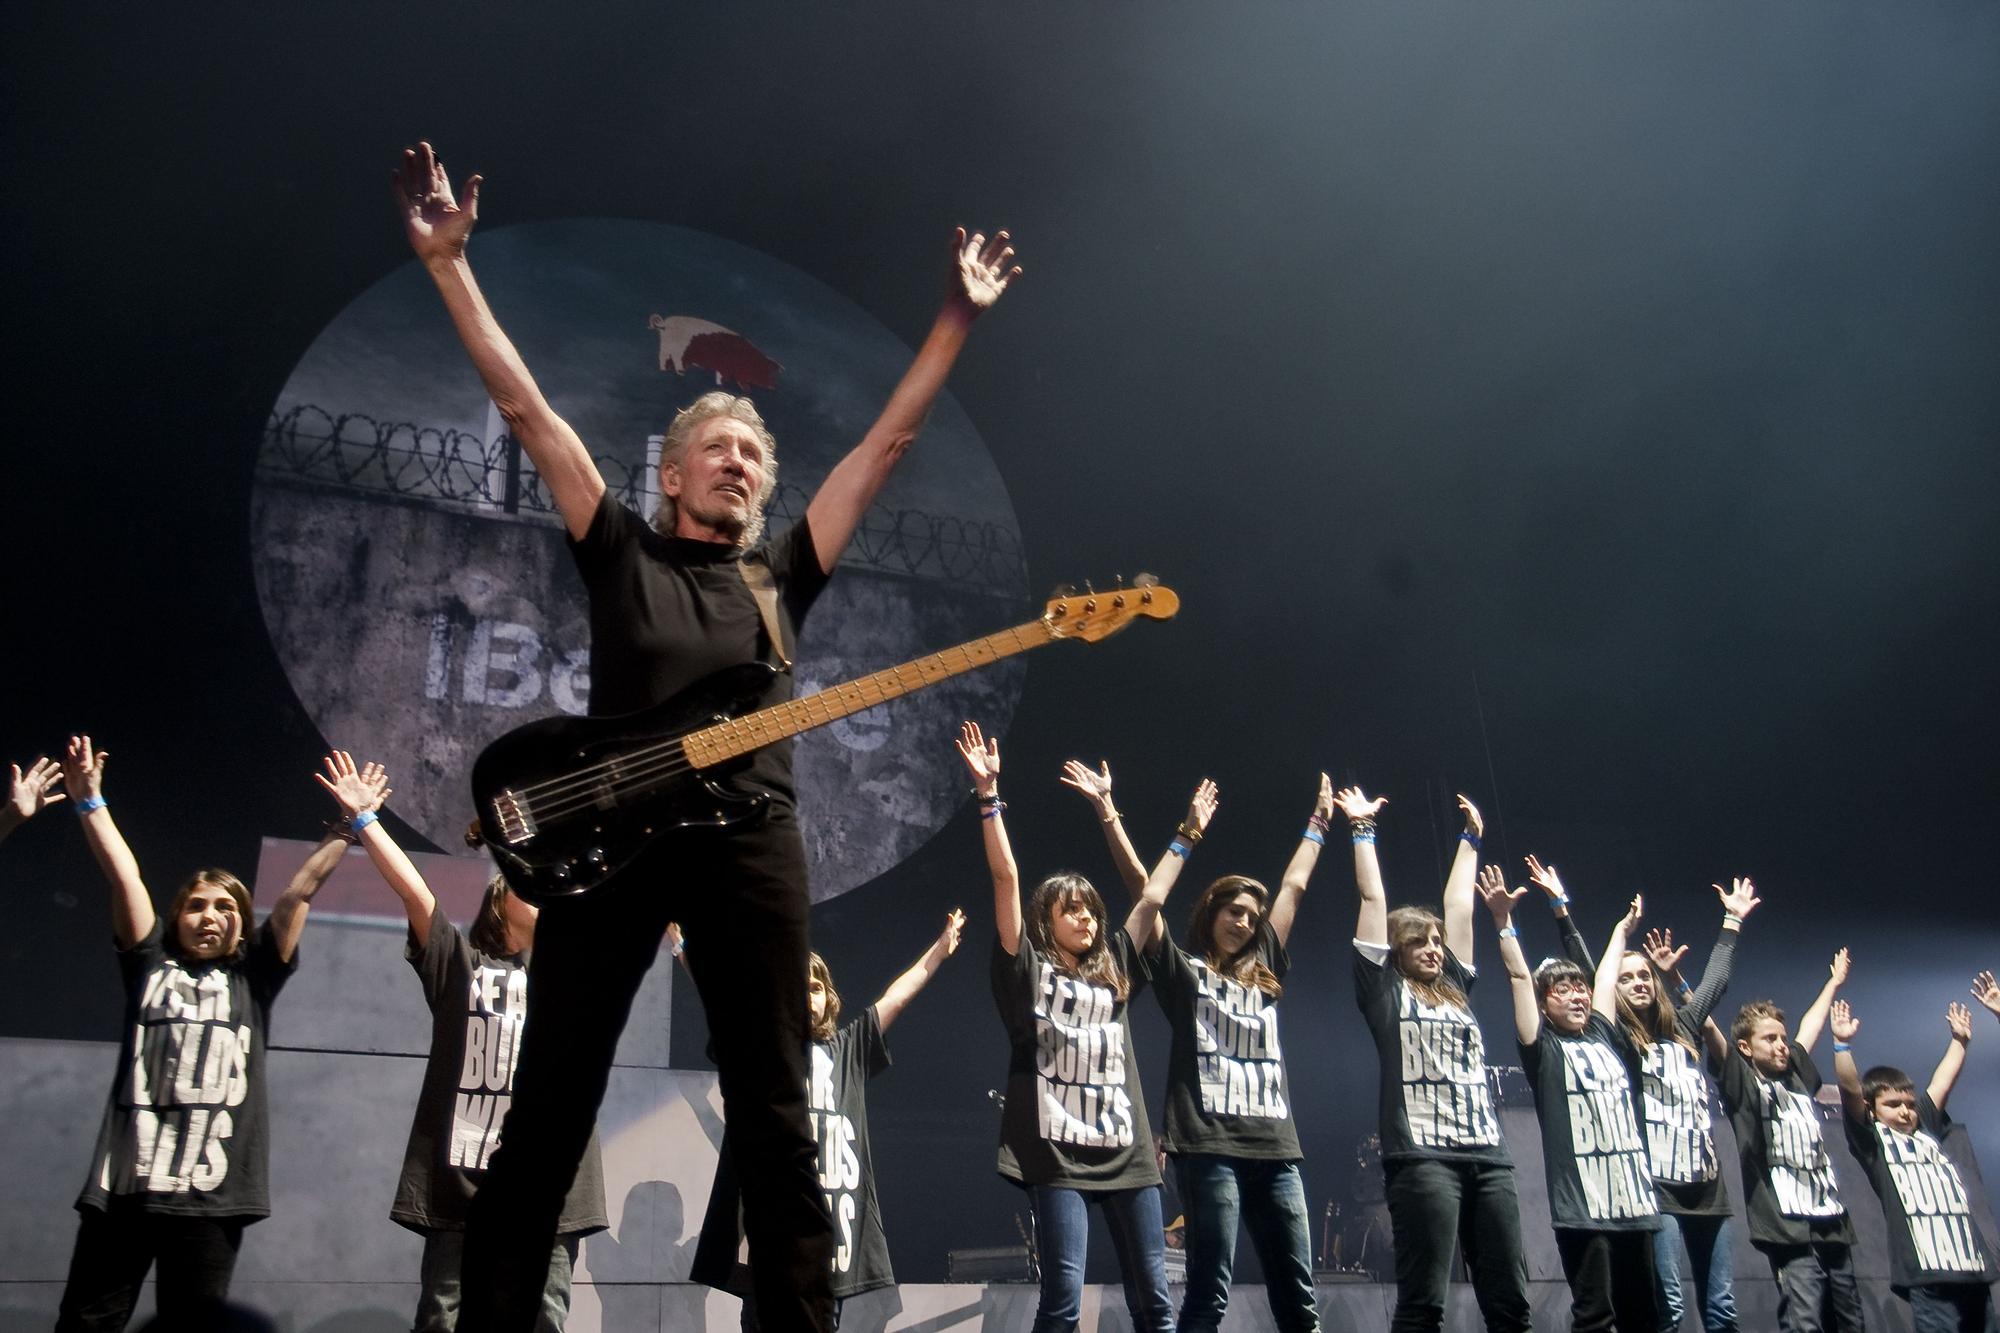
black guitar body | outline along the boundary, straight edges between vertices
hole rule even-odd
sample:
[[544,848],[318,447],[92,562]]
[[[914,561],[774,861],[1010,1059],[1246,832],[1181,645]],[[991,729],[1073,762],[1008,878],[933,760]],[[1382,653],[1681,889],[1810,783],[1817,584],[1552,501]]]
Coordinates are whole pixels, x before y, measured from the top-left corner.
[[472,766],[472,790],[483,839],[513,891],[543,906],[604,887],[656,843],[738,825],[763,816],[769,797],[733,787],[729,780],[749,764],[749,755],[711,769],[690,769],[674,741],[691,732],[752,712],[763,705],[776,669],[765,663],[749,663],[712,674],[650,709],[613,717],[552,717],[518,727],[487,745]]

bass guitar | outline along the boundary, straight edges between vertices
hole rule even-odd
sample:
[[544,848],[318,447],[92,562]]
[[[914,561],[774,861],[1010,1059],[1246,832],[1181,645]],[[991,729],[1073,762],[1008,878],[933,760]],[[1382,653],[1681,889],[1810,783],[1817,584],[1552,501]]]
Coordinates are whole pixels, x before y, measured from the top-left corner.
[[656,843],[700,830],[726,829],[763,815],[769,796],[730,785],[751,754],[767,746],[1010,656],[1060,640],[1100,641],[1138,619],[1168,619],[1179,610],[1177,594],[1142,577],[1133,587],[1057,597],[1036,620],[783,703],[758,708],[777,670],[767,663],[747,663],[712,674],[647,710],[614,717],[552,717],[521,726],[487,745],[473,765],[472,782],[477,820],[467,841],[488,847],[513,890],[538,906],[582,895],[608,882]]

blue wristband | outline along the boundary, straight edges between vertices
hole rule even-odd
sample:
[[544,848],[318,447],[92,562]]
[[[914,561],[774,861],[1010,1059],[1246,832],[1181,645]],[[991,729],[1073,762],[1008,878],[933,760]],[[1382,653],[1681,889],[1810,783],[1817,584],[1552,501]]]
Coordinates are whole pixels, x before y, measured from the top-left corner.
[[1571,901],[1569,896],[1565,893],[1560,893],[1551,899],[1551,907],[1567,907]]
[[1460,831],[1459,839],[1470,844],[1475,851],[1480,851],[1482,844],[1481,836],[1468,830]]
[[358,834],[370,825],[378,822],[379,816],[374,810],[367,810],[359,813],[352,818],[349,825],[351,831]]
[[86,797],[74,803],[75,813],[80,816],[98,809],[106,808],[107,802],[102,795]]
[[1518,938],[1518,929],[1511,925],[1498,930],[1497,934],[1499,938]]
[[1376,835],[1373,829],[1355,829],[1352,833],[1352,839],[1355,844],[1367,843],[1372,844],[1376,842]]
[[1302,834],[1302,839],[1310,841],[1317,845],[1324,846],[1325,840],[1324,835],[1319,831],[1309,827]]
[[1851,1051],[1851,1044],[1838,1041],[1834,1041],[1833,1049],[1836,1054]]
[[1190,852],[1189,846],[1177,838],[1171,841],[1167,850],[1171,854],[1186,860]]

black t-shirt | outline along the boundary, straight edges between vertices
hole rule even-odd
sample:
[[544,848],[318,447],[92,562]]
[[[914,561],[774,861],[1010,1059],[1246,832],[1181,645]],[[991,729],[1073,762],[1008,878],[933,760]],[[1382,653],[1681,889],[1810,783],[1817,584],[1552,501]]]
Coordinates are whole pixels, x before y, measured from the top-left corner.
[[126,995],[119,1067],[78,1208],[138,1208],[150,1213],[253,1220],[268,1216],[268,1122],[265,1067],[270,1006],[298,963],[280,959],[274,930],[268,919],[253,931],[242,962],[183,963],[165,950],[162,933],[170,924],[159,918],[145,938],[117,955]]
[[[1482,1034],[1470,1009],[1426,1003],[1389,961],[1389,947],[1355,940],[1355,974],[1357,1001],[1376,1044],[1381,1066],[1379,1102],[1383,1161],[1425,1157],[1509,1164],[1487,1078]],[[1476,974],[1446,949],[1442,976],[1468,995]]]
[[1817,1239],[1854,1243],[1852,1224],[1838,1196],[1833,1170],[1823,1138],[1815,1096],[1821,1077],[1808,1052],[1793,1045],[1789,1069],[1781,1080],[1766,1079],[1734,1048],[1726,1054],[1719,1072],[1720,1089],[1739,1147],[1752,1244],[1797,1246]]
[[[1299,1160],[1302,1156],[1293,1116],[1279,1036],[1277,1000],[1214,971],[1205,960],[1187,954],[1169,935],[1148,962],[1154,988],[1172,1031],[1162,1142],[1169,1153],[1198,1153],[1265,1160]],[[1255,957],[1281,980],[1289,969],[1289,955],[1268,930],[1260,932]]]
[[1845,1118],[1848,1142],[1882,1204],[1889,1240],[1892,1288],[1905,1293],[1909,1287],[1986,1283],[2000,1277],[1980,1238],[1959,1171],[1939,1143],[1951,1121],[1925,1091],[1917,1091],[1918,1130],[1905,1135],[1865,1115]]
[[[640,711],[725,668],[771,659],[756,602],[737,566],[747,553],[727,545],[661,535],[607,490],[583,539],[571,541],[572,554],[589,595],[591,632],[589,713],[596,717]],[[796,632],[826,581],[804,518],[790,529],[747,554],[766,563],[778,588],[785,656],[794,657]],[[786,810],[795,804],[789,740],[756,751],[743,775],[754,785],[769,791]],[[760,706],[780,703],[792,697],[791,673],[778,674]]]
[[[831,1041],[810,1045],[809,1112],[819,1150],[818,1177],[833,1224],[832,1295],[839,1300],[895,1284],[877,1198],[868,1129],[866,1082],[892,1064],[876,1008],[872,1007],[839,1027]],[[726,1141],[690,1271],[692,1280],[743,1296],[751,1289],[738,1186]]]
[[1128,999],[1120,1000],[1111,988],[1062,972],[1037,952],[1023,930],[1016,955],[1009,956],[996,940],[991,963],[992,992],[1010,1042],[1010,1061],[998,1159],[1000,1174],[1019,1183],[1106,1191],[1158,1184],[1160,1180],[1127,1018],[1129,1000],[1147,980],[1143,959],[1121,926],[1106,938],[1106,945],[1128,978]]
[[[428,1061],[390,1216],[413,1231],[463,1230],[468,1206],[498,1140],[510,1102],[518,1043],[527,1014],[527,956],[494,957],[477,950],[437,907],[424,940],[410,939],[405,954],[422,983],[433,1021]],[[599,1144],[594,1129],[557,1223],[558,1233],[589,1233],[607,1228]]]
[[1646,1139],[1641,1129],[1634,1083],[1627,1057],[1617,1044],[1612,1024],[1594,1012],[1580,1035],[1561,1034],[1544,1021],[1535,1042],[1518,1044],[1532,1087],[1540,1125],[1552,1222],[1556,1228],[1586,1230],[1657,1230],[1659,1206],[1646,1165]]

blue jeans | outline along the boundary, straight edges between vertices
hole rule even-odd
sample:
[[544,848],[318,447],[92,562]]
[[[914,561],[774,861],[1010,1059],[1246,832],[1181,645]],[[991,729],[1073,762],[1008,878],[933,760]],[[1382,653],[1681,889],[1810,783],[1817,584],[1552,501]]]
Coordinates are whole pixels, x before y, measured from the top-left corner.
[[1264,1275],[1274,1321],[1281,1333],[1316,1333],[1319,1328],[1312,1271],[1309,1222],[1301,1176],[1296,1162],[1237,1158],[1205,1154],[1177,1154],[1174,1159],[1186,1218],[1187,1281],[1178,1324],[1179,1333],[1213,1333],[1228,1310],[1239,1219],[1247,1229]]
[[1915,1333],[1991,1333],[2000,1328],[2000,1320],[1996,1318],[1989,1287],[1984,1283],[1959,1284],[1911,1287],[1907,1294]]
[[[464,1232],[451,1230],[426,1231],[421,1273],[421,1286],[413,1333],[453,1333],[458,1328],[462,1294],[460,1275],[464,1245]],[[561,1333],[569,1313],[573,1266],[580,1238],[572,1233],[558,1236],[551,1253],[536,1326],[536,1333]]]
[[1038,1185],[1029,1187],[1041,1267],[1040,1300],[1031,1333],[1074,1333],[1079,1324],[1088,1240],[1088,1203],[1098,1204],[1110,1229],[1135,1333],[1169,1333],[1174,1324],[1164,1271],[1164,1235],[1159,1185],[1123,1190],[1086,1192],[1071,1188]]
[[1655,1234],[1655,1270],[1659,1289],[1660,1331],[1668,1333],[1679,1328],[1686,1305],[1679,1258],[1684,1238],[1691,1267],[1692,1283],[1705,1333],[1737,1333],[1738,1327],[1733,1289],[1733,1228],[1730,1216],[1676,1214],[1662,1211],[1663,1226]]
[[1817,1240],[1803,1245],[1765,1247],[1778,1289],[1779,1333],[1864,1333],[1865,1317],[1849,1245],[1834,1241]]

